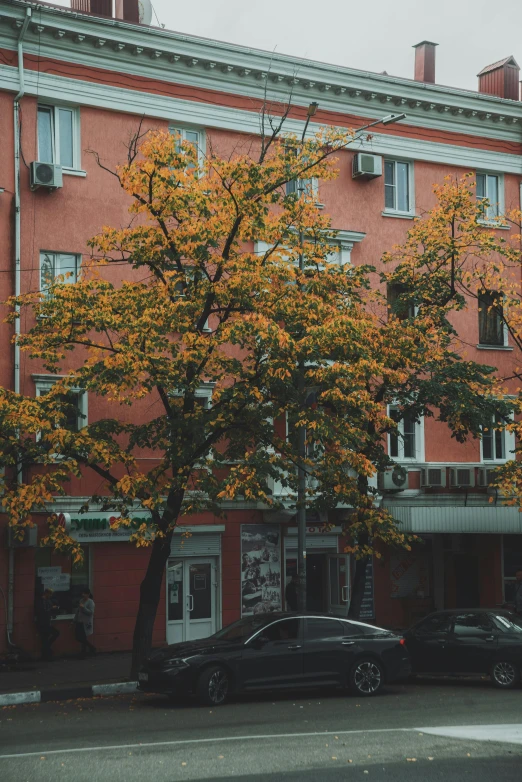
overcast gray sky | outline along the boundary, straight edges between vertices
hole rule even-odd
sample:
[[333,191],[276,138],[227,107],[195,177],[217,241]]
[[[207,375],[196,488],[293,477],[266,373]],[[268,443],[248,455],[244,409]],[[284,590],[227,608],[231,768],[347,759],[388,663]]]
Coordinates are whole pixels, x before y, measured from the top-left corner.
[[[178,0],[152,0],[159,22],[169,29],[184,33],[198,35],[346,66],[410,78],[413,74],[414,50],[410,47],[425,39],[437,42],[437,83],[470,89],[477,89],[477,74],[484,66],[512,54],[522,66],[522,0],[364,0],[255,0],[193,0],[189,3]],[[53,0],[57,4],[70,6],[69,0]]]

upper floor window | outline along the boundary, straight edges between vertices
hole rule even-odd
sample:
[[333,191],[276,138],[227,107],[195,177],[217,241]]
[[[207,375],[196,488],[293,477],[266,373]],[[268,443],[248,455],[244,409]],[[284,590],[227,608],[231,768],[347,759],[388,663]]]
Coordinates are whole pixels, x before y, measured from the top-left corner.
[[404,214],[411,214],[413,207],[412,181],[411,181],[413,169],[412,164],[406,161],[392,160],[384,160],[385,207],[385,212]]
[[[200,131],[194,129],[170,127],[170,132],[178,135],[177,150],[180,153],[182,142],[186,142],[195,146],[199,156],[201,156],[203,147],[202,144],[202,135]],[[188,168],[195,168],[194,164],[190,163]]]
[[494,291],[482,291],[478,296],[479,320],[479,345],[505,347],[507,334],[504,322],[502,302],[502,295]]
[[75,283],[78,278],[78,273],[81,261],[81,256],[74,254],[70,254],[50,252],[41,252],[40,257],[40,291],[47,291],[50,286],[54,284],[55,280],[58,276],[63,276],[62,283]]
[[293,179],[286,183],[286,194],[289,195],[296,193],[299,198],[303,194],[309,197],[313,197],[316,203],[318,200],[318,178],[309,178],[307,179]]
[[400,320],[404,320],[415,317],[415,307],[413,303],[407,300],[407,295],[408,291],[405,285],[396,283],[392,283],[387,285],[387,298],[388,312]]
[[79,117],[79,109],[70,107],[38,105],[38,161],[57,164],[65,169],[78,170],[80,166]]
[[[62,416],[62,420],[59,421],[58,426],[72,432],[77,432],[87,425],[87,392],[80,388],[70,389],[59,397]],[[35,377],[36,397],[42,397],[48,393],[59,379],[58,377],[40,375]]]
[[411,413],[405,412],[394,406],[390,406],[389,411],[389,417],[397,424],[397,428],[389,434],[388,451],[390,457],[399,460],[418,460],[422,458],[421,454],[422,442],[422,424],[416,420]]
[[506,457],[505,431],[500,429],[495,428],[495,424],[493,420],[488,426],[483,427],[482,434],[482,457],[484,461],[504,461]]
[[501,184],[500,177],[496,175],[484,173],[477,173],[476,178],[476,194],[478,202],[483,202],[482,207],[482,216],[485,221],[492,221],[499,217],[501,213],[501,207],[500,203],[501,197]]

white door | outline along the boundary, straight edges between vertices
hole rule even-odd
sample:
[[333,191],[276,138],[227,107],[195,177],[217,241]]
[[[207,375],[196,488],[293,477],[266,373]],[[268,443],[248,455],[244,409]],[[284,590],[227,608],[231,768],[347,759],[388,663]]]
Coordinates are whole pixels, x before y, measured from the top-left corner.
[[215,558],[198,558],[170,559],[167,566],[167,643],[172,644],[206,637],[216,632],[216,617],[217,571]]
[[350,600],[350,585],[349,556],[340,554],[328,555],[328,612],[338,616],[347,616]]

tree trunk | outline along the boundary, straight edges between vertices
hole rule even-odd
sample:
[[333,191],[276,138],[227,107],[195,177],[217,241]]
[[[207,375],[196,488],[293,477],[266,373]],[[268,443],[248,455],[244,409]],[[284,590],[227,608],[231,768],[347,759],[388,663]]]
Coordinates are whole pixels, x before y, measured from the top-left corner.
[[153,542],[149,561],[145,576],[140,587],[140,599],[133,638],[132,658],[130,676],[131,680],[136,680],[138,672],[144,660],[151,653],[153,629],[159,603],[162,593],[162,582],[166,564],[170,555],[172,532],[164,537],[156,538]]
[[352,587],[352,595],[348,615],[349,618],[355,619],[359,619],[360,615],[361,607],[364,594],[367,566],[369,562],[369,557],[365,557],[356,561],[355,572]]

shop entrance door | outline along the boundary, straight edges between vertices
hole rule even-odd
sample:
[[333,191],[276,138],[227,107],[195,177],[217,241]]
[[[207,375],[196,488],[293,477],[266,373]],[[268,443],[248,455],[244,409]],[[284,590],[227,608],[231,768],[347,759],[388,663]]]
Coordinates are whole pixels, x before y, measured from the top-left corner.
[[328,555],[328,584],[329,588],[328,593],[328,613],[338,616],[347,617],[350,600],[350,586],[349,555]]
[[217,570],[215,558],[187,558],[183,559],[169,559],[167,569],[167,644],[195,640],[212,635],[217,630],[216,613]]

